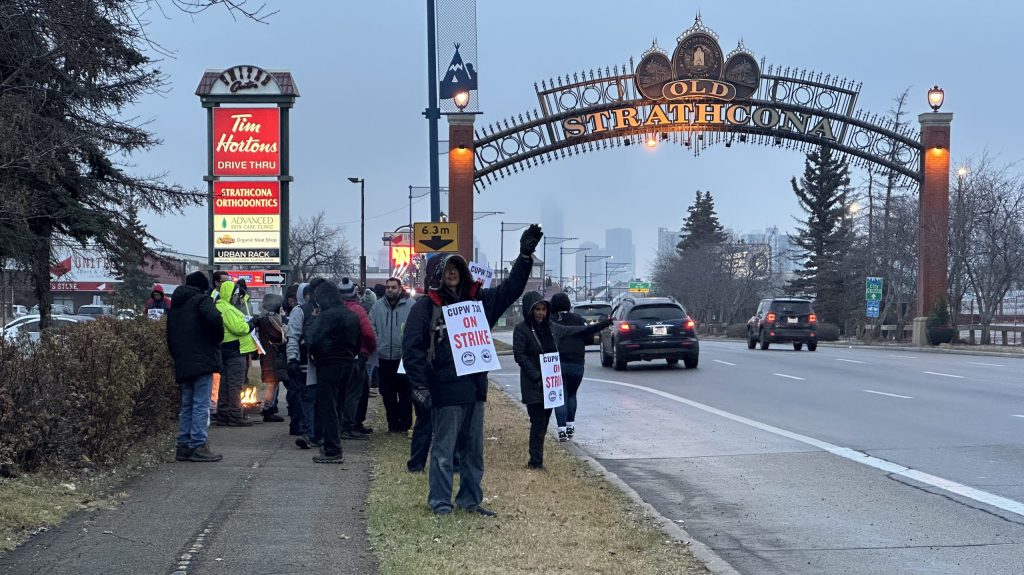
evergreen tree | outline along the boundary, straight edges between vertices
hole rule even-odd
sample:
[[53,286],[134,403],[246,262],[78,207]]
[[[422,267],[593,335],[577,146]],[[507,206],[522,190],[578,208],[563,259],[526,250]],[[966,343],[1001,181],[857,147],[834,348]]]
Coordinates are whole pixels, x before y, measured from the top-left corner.
[[[0,254],[12,257],[30,273],[42,317],[41,329],[49,323],[51,246],[56,242],[94,245],[114,259],[119,251],[153,254],[150,244],[156,239],[127,215],[132,203],[157,215],[176,213],[186,205],[202,203],[206,194],[163,183],[159,177],[141,177],[129,173],[124,162],[133,154],[151,149],[158,141],[141,120],[125,118],[123,112],[144,94],[158,92],[166,86],[166,79],[145,51],[161,49],[146,36],[143,14],[153,6],[149,0],[4,0],[0,18],[3,40],[0,44],[0,190]],[[174,5],[191,14],[223,2],[219,0],[175,0]],[[223,3],[228,10],[259,19],[262,9],[252,12],[241,8],[246,0]]]
[[709,191],[705,191],[703,195],[697,189],[694,203],[688,209],[688,215],[683,224],[680,236],[681,240],[677,245],[677,249],[681,252],[709,246],[720,246],[727,241],[727,237],[715,211],[714,201]]
[[791,184],[807,217],[797,229],[798,234],[790,240],[799,247],[797,259],[803,262],[803,268],[796,271],[796,278],[791,281],[787,291],[793,294],[812,296],[816,298],[816,310],[823,319],[836,323],[842,327],[850,311],[848,299],[844,286],[848,281],[848,263],[855,236],[851,221],[847,214],[847,193],[850,182],[848,164],[834,155],[831,148],[824,146],[807,154],[804,172],[799,182],[793,177]]

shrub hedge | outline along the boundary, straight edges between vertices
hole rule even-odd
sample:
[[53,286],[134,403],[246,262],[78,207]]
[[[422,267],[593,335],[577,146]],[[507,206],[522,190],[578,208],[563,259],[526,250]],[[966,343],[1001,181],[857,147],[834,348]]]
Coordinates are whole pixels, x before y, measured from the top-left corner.
[[0,338],[0,461],[23,471],[30,471],[47,463],[69,468],[111,464],[121,460],[132,445],[143,437],[175,428],[179,398],[165,336],[166,320],[152,321],[141,317],[133,320],[121,321],[104,318],[75,325],[37,343],[21,340],[13,342]]

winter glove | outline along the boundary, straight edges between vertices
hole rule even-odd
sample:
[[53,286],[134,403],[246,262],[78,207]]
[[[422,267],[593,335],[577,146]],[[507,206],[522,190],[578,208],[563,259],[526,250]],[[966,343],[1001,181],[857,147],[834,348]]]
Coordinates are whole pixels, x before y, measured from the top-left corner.
[[289,378],[295,381],[299,381],[301,378],[301,373],[300,364],[297,359],[290,359],[288,362],[287,367]]
[[607,328],[611,326],[614,322],[611,318],[607,318],[598,323],[600,324],[602,330]]
[[431,396],[429,390],[414,388],[411,393],[412,399],[415,403],[421,407],[421,409],[429,411],[432,406]]
[[532,224],[524,231],[520,239],[520,254],[528,256],[532,256],[541,240],[543,236],[543,232],[539,224]]

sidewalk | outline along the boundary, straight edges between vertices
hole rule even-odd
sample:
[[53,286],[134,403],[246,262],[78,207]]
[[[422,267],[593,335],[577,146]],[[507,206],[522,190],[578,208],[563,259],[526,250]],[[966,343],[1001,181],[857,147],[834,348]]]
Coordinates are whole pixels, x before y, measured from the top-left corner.
[[313,464],[315,450],[298,450],[286,423],[263,423],[258,416],[248,416],[258,423],[248,428],[210,427],[210,440],[213,450],[224,454],[224,461],[213,463],[167,462],[122,486],[118,503],[111,509],[76,513],[60,526],[36,536],[17,549],[0,558],[0,574],[137,574],[141,573],[190,574],[377,573],[377,565],[367,538],[365,509],[370,473],[367,441],[344,441],[345,464],[338,465]]

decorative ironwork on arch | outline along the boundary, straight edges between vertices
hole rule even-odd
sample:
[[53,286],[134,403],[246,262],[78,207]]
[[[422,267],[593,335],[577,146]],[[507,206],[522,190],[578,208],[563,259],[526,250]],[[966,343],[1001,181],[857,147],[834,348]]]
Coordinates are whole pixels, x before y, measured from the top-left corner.
[[[921,143],[916,131],[905,125],[855,108],[861,84],[848,79],[796,69],[760,65],[759,81],[748,89],[748,97],[735,99],[691,96],[684,102],[646,97],[638,84],[632,58],[627,65],[579,72],[534,84],[540,108],[478,129],[475,134],[475,176],[478,189],[506,176],[548,162],[594,150],[644,144],[648,139],[685,146],[696,156],[711,145],[755,144],[780,146],[801,151],[823,145],[828,145],[855,165],[890,172],[903,184],[919,183]],[[726,78],[730,73],[728,66],[734,55],[749,58],[747,67],[758,65],[741,42],[724,63]],[[655,43],[645,52],[640,67],[645,67],[648,58],[669,58]],[[702,117],[709,109],[726,118],[732,112],[736,122],[719,121],[710,114]],[[670,120],[651,125],[651,116]],[[688,80],[690,89],[697,89],[696,80]],[[624,125],[605,126],[624,119]],[[630,125],[642,117],[647,119],[637,125]]]

